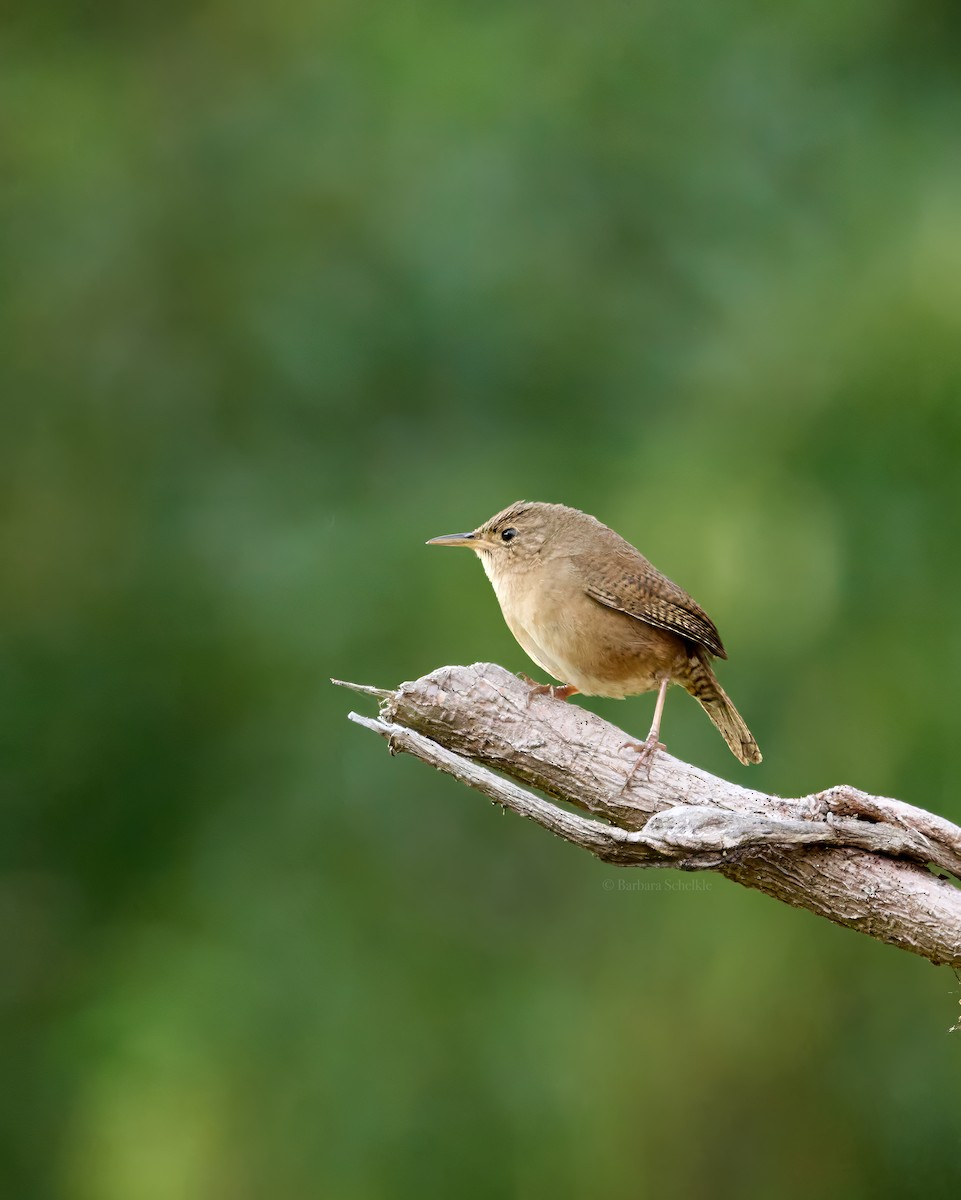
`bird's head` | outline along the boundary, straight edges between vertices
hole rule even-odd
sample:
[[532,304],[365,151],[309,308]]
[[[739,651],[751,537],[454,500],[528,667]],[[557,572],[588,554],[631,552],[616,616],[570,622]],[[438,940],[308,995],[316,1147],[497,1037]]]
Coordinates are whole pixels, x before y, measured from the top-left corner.
[[523,501],[519,501],[506,508],[471,532],[430,538],[428,545],[468,547],[476,552],[488,570],[501,571],[521,568],[532,563],[548,549],[555,535],[566,523],[568,515],[574,511],[560,505]]

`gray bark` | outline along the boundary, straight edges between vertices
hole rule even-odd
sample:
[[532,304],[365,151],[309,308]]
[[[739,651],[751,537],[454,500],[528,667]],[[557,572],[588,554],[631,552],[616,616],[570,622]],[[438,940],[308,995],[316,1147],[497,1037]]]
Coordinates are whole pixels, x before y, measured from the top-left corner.
[[[626,746],[628,734],[581,707],[546,696],[531,696],[529,685],[493,663],[443,668],[392,691],[345,683],[381,700],[377,719],[350,713],[350,719],[387,737],[392,752],[407,752],[452,775],[493,800],[610,863],[625,867],[672,867],[687,870],[714,870],[734,881],[932,960],[961,968],[961,890],[931,867],[961,876],[961,828],[920,808],[843,785],[797,799],[784,799],[729,783],[659,751],[648,779],[641,769],[624,786],[637,753]],[[530,792],[528,786],[592,815],[586,818]]]

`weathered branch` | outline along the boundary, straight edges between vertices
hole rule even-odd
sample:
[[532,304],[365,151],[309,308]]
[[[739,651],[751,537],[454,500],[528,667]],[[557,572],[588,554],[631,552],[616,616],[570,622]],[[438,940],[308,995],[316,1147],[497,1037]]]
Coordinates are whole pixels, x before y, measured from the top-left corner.
[[[840,786],[799,799],[784,799],[734,785],[660,752],[648,779],[640,771],[624,786],[636,752],[625,748],[627,734],[583,708],[545,696],[532,697],[528,685],[495,664],[478,664],[472,667],[444,667],[391,693],[361,685],[344,684],[382,700],[379,719],[349,714],[352,720],[387,737],[392,752],[405,751],[457,777],[491,799],[611,863],[622,866],[712,869],[738,882],[939,963],[961,967],[961,891],[927,864],[961,877],[961,829],[942,818],[910,805]],[[535,795],[490,768],[603,819],[588,819]]]

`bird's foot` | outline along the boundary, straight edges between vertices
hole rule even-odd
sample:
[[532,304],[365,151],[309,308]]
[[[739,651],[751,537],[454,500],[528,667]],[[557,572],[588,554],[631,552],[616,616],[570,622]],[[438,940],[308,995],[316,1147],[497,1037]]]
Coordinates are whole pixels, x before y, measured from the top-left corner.
[[637,771],[643,769],[648,780],[650,779],[652,765],[658,751],[667,749],[665,745],[659,741],[656,734],[652,734],[642,743],[629,741],[622,744],[621,749],[630,749],[636,751],[638,756],[627,775],[621,789],[621,793],[628,787]]
[[571,685],[565,685],[539,684],[524,673],[519,673],[518,677],[524,682],[528,684],[530,689],[528,697],[528,701],[534,697],[544,695],[550,695],[553,699],[566,700],[571,696],[578,693],[578,689]]

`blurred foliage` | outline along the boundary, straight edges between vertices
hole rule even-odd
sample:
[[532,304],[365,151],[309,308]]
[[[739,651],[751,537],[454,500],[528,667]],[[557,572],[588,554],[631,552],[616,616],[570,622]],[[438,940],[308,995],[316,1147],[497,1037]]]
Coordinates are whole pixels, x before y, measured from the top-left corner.
[[[743,771],[690,700],[671,694],[664,729],[671,750],[722,774],[787,796],[845,781],[961,818],[953,756],[959,725],[961,547],[961,15],[947,0],[805,0],[792,4],[344,3],[61,4],[8,10],[1,56],[2,561],[1,1186],[4,1197],[79,1200],[548,1196],[876,1197],[959,1193],[957,984],[950,973],[715,879],[617,873],[491,808],[345,722],[352,698],[326,684],[331,675],[389,686],[445,663],[492,659],[527,670],[475,561],[423,550],[424,538],[473,525],[518,497],[574,503],[614,525],[709,608],[732,654],[720,673],[765,750],[763,766]],[[585,702],[637,734],[648,727],[651,699]]]

